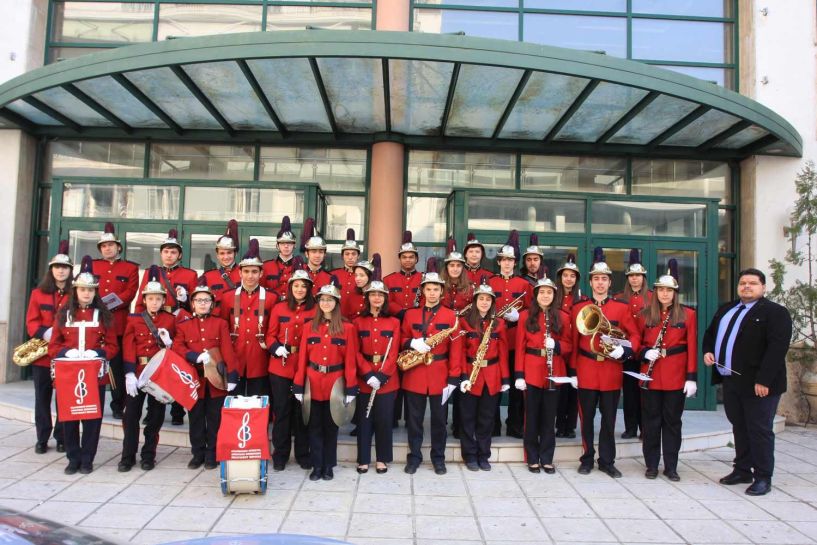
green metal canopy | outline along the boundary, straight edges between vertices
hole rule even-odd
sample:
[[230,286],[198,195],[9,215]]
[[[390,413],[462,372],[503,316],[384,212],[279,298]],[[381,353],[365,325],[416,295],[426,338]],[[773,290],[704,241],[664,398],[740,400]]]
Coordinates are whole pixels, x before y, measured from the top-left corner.
[[739,159],[755,154],[801,156],[803,142],[795,129],[781,117],[755,101],[711,83],[640,63],[588,52],[516,42],[451,35],[402,32],[305,30],[238,34],[180,39],[125,47],[56,63],[27,73],[0,86],[0,122],[4,128],[20,128],[37,136],[304,144],[364,144],[380,141],[396,141],[422,147],[465,147],[545,153],[578,153],[728,159]]

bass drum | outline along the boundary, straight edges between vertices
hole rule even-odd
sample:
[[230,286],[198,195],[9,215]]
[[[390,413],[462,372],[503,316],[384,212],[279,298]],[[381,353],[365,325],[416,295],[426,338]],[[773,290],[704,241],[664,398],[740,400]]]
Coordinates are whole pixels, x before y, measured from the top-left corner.
[[[267,489],[267,474],[268,464],[267,460],[229,460],[220,462],[220,482],[222,492],[225,496],[231,494],[265,494]],[[249,397],[239,396],[227,396],[224,403],[224,407],[245,409],[262,408],[266,407],[269,402],[268,396],[253,396]]]

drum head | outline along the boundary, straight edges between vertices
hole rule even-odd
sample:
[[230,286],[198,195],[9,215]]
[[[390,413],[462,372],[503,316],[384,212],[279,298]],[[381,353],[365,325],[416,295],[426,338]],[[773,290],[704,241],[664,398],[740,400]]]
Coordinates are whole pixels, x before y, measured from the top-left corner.
[[356,404],[356,398],[348,406],[344,403],[346,395],[346,387],[345,378],[341,377],[334,384],[330,396],[330,412],[333,420],[339,428],[351,422],[354,416]]
[[161,349],[149,360],[139,377],[137,383],[138,388],[142,389],[145,386],[164,360],[166,352],[166,349]]

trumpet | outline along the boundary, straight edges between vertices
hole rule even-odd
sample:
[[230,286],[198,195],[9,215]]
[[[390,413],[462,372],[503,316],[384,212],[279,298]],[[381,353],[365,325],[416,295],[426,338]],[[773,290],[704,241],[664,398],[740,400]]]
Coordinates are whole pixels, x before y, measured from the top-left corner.
[[609,357],[610,353],[618,346],[627,347],[631,346],[626,334],[618,328],[612,325],[604,315],[600,307],[591,303],[580,310],[576,319],[576,327],[580,334],[590,336],[590,349],[597,357],[599,362],[605,357]]
[[523,293],[518,296],[502,308],[496,313],[496,317],[502,317],[512,309],[521,310],[524,305],[524,301],[523,301],[525,294]]

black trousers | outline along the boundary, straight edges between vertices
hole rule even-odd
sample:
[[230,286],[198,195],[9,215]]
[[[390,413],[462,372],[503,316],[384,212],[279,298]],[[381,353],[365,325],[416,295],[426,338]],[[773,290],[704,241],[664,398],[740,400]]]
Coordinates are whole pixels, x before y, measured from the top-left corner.
[[[506,421],[506,434],[510,435],[512,431],[521,434],[524,426],[524,397],[523,392],[512,387],[508,392],[509,397],[508,406],[508,411]],[[515,376],[515,350],[510,350],[508,354],[510,371],[510,377]]]
[[724,377],[723,386],[724,407],[728,419],[732,425],[736,452],[733,467],[738,471],[747,475],[753,474],[756,479],[771,479],[774,468],[774,459],[775,437],[773,430],[773,421],[781,395],[768,396],[764,398],[753,395],[745,395],[740,393],[729,377]]
[[[642,428],[641,395],[642,389],[640,388],[638,379],[626,374],[623,377],[622,391],[623,399],[623,412],[625,427],[625,431],[631,432],[637,435],[639,428]],[[640,363],[631,359],[624,362],[624,371],[640,372]]]
[[[110,407],[112,411],[124,411],[126,393],[125,384],[124,370],[121,351],[119,351],[116,356],[109,361],[110,368],[114,379],[115,384],[111,386],[111,398]],[[118,346],[122,346],[123,337],[119,336],[117,338]]]
[[556,416],[556,429],[561,433],[575,431],[577,423],[578,413],[578,407],[577,390],[571,387],[563,387],[559,389],[558,404]]
[[239,380],[238,384],[234,391],[230,393],[231,395],[254,396],[270,395],[270,385],[268,376],[252,378],[243,377]]
[[54,393],[52,380],[50,374],[50,368],[36,365],[31,366],[35,397],[35,426],[37,439],[37,443],[46,444],[51,436],[52,432],[55,440],[59,443],[64,443],[63,429],[63,425],[58,418],[56,422],[52,424],[52,414],[51,410],[52,400]]
[[[393,421],[393,427],[397,427],[401,419],[404,419],[404,417],[407,412],[407,402],[405,401],[404,390],[398,389],[396,394],[395,401]],[[398,369],[398,374],[402,383],[402,374],[403,372]]]
[[[66,449],[66,456],[71,464],[85,466],[91,466],[94,460],[97,451],[100,435],[102,418],[77,421],[69,421],[63,423],[64,444]],[[99,386],[100,406],[104,406],[105,396],[105,386]],[[80,425],[82,429],[80,434]]]
[[657,469],[663,450],[664,470],[677,470],[678,456],[682,439],[682,415],[684,408],[685,396],[682,390],[642,390],[641,408],[642,412],[642,450],[647,468]]
[[427,401],[430,405],[431,458],[433,465],[443,464],[445,460],[445,451],[447,435],[446,424],[447,405],[441,403],[442,395],[430,395],[404,391],[404,395],[406,402],[406,422],[408,438],[409,451],[407,455],[407,463],[413,465],[419,465],[423,459],[421,448],[423,443],[424,433],[423,425]]
[[209,391],[205,385],[205,394],[195,404],[189,412],[189,429],[191,448],[191,453],[195,459],[216,462],[216,441],[221,419],[221,412],[223,405],[224,397],[211,397]]
[[358,423],[357,447],[358,451],[357,460],[358,465],[368,465],[371,461],[371,450],[373,434],[375,439],[376,461],[390,464],[393,460],[393,432],[392,427],[394,406],[398,390],[382,394],[376,394],[370,417],[366,418],[366,409],[371,395],[367,393],[358,395],[357,405],[360,409],[360,415]]
[[565,385],[554,390],[543,389],[528,384],[526,391],[525,402],[526,416],[523,443],[527,464],[532,465],[552,465],[555,448],[555,425],[556,413],[561,390],[574,388]]
[[185,410],[183,406],[177,402],[173,402],[171,405],[170,414],[172,419],[183,419],[185,415]]
[[578,392],[579,412],[581,423],[581,433],[584,452],[580,459],[582,465],[592,465],[595,457],[594,438],[594,419],[597,406],[601,413],[601,424],[599,432],[599,454],[598,463],[599,467],[605,467],[614,464],[616,452],[615,439],[615,423],[617,407],[620,395],[620,390],[610,391],[603,391],[584,389],[579,388]]
[[272,439],[273,451],[272,458],[274,464],[286,464],[289,459],[292,446],[292,437],[294,434],[294,442],[295,458],[298,463],[310,462],[308,431],[303,421],[301,406],[292,393],[293,380],[270,373],[269,380],[271,395],[271,406],[273,417]]
[[123,443],[122,460],[135,464],[135,458],[139,443],[140,420],[142,415],[142,409],[146,397],[148,402],[147,419],[144,430],[145,441],[141,453],[141,460],[146,461],[155,461],[157,444],[159,440],[159,433],[165,418],[165,406],[150,395],[140,390],[135,397],[127,395],[125,402],[125,410],[123,420]]
[[477,396],[470,393],[465,393],[460,396],[460,430],[461,452],[463,460],[467,463],[486,461],[490,458],[491,454],[492,433],[494,425],[494,414],[502,394],[491,395],[485,386],[481,395]]
[[329,401],[320,401],[312,400],[308,427],[310,451],[310,455],[313,468],[331,469],[337,465],[337,451],[338,427],[332,419],[329,405]]

